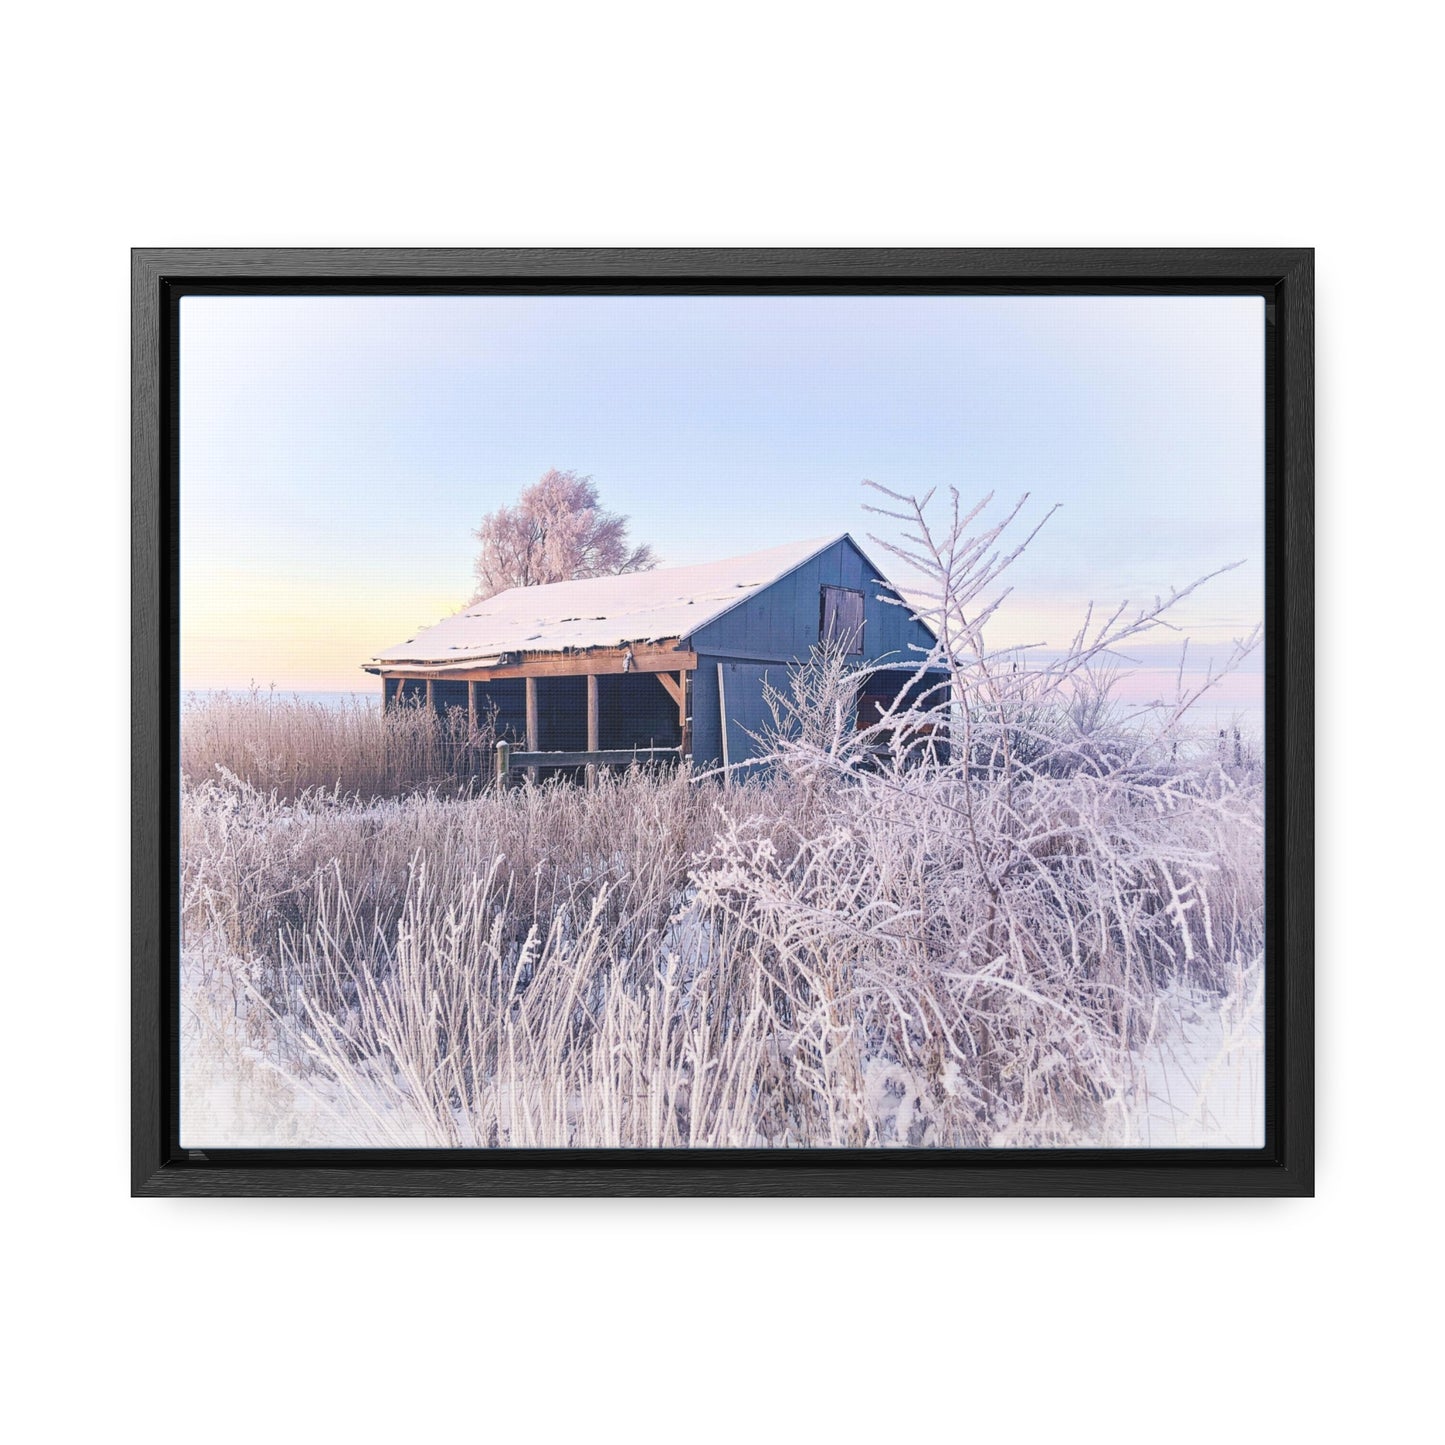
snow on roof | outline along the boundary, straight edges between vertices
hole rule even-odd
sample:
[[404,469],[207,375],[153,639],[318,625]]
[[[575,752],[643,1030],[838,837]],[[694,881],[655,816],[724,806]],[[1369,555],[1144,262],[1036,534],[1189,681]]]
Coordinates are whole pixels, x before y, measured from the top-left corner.
[[471,606],[375,657],[372,664],[384,668],[408,665],[453,666],[496,664],[504,654],[615,646],[686,636],[829,547],[842,537],[802,541],[716,562],[508,590]]

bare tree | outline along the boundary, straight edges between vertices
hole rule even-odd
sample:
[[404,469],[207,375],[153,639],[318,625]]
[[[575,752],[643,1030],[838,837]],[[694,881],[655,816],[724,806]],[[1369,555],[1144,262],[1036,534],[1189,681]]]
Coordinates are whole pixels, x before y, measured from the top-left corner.
[[487,515],[474,533],[481,546],[474,565],[477,584],[476,601],[512,588],[649,570],[658,563],[649,545],[632,546],[628,537],[628,518],[602,509],[591,477],[550,468],[538,481],[523,491],[514,506],[504,506]]

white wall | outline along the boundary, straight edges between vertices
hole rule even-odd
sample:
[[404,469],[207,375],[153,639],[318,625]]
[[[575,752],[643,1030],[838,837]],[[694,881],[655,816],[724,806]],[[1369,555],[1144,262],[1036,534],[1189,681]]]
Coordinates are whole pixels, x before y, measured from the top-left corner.
[[[1431,53],[1407,5],[1330,14],[1316,5],[934,7],[859,5],[346,7],[263,2],[248,7],[24,8],[8,24],[5,392],[10,443],[5,544],[12,699],[60,630],[93,661],[93,712],[19,721],[7,812],[20,939],[6,948],[11,1249],[12,1403],[52,1418],[23,1438],[100,1439],[132,1426],[216,1440],[393,1439],[450,1429],[461,1438],[874,1438],[923,1431],[1034,1440],[1063,1432],[1194,1440],[1398,1434],[1420,1397],[1429,1329],[1411,1318],[1439,1255],[1425,1228],[1433,1150],[1440,941],[1423,923],[1433,902],[1432,749],[1416,727],[1441,619],[1422,582],[1439,533],[1439,282],[1434,276]],[[1312,244],[1320,248],[1320,1199],[1294,1203],[869,1202],[157,1203],[125,1198],[125,580],[128,246],[231,244]]]

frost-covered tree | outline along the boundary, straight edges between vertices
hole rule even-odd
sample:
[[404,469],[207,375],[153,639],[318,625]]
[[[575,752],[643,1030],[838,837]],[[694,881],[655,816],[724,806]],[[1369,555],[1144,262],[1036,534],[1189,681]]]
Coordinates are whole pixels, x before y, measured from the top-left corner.
[[633,546],[628,537],[628,518],[602,509],[592,478],[570,471],[548,470],[538,481],[524,490],[514,506],[503,506],[486,516],[474,534],[481,546],[474,565],[477,587],[474,600],[481,600],[511,588],[649,570],[658,562],[648,544]]

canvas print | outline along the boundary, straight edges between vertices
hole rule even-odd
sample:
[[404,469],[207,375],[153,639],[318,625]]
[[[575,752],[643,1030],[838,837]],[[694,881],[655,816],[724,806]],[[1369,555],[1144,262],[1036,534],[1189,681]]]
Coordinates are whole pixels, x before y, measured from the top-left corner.
[[1264,1143],[1264,660],[1265,308],[1259,296],[549,294],[185,296],[179,306],[180,1133],[184,1148],[1115,1149],[1258,1147]]

